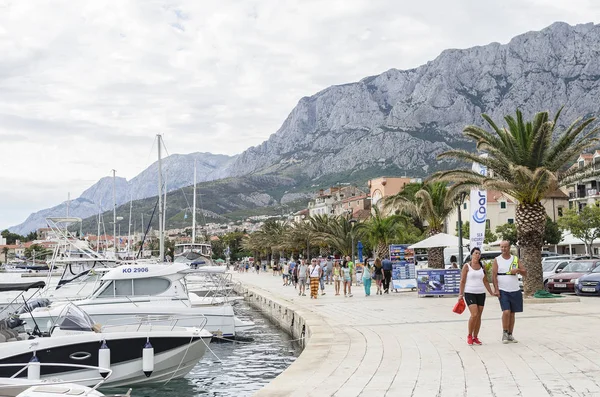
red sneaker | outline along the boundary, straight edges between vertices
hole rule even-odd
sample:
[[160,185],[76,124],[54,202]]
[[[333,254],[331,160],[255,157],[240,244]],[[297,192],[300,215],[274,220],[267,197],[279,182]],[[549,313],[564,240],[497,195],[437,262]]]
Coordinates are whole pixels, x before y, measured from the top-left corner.
[[482,345],[482,342],[477,338],[479,337],[476,337],[472,339],[472,342],[477,345]]
[[467,340],[467,344],[469,345],[473,345],[474,341],[472,335],[468,335]]

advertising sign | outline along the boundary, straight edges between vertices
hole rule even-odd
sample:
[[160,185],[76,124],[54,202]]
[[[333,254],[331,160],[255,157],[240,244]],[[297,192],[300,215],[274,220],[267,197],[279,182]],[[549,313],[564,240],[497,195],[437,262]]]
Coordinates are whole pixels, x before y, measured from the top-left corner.
[[[470,249],[477,247],[481,249],[484,243],[487,214],[487,190],[471,189],[470,198],[470,212],[469,216],[470,226]],[[481,175],[487,175],[487,168],[479,163],[473,163],[472,168],[473,171]]]
[[410,263],[406,261],[399,261],[392,264],[392,289],[417,288],[416,278],[415,267],[414,263]]
[[395,244],[389,246],[390,254],[390,260],[393,262],[401,261],[405,261],[414,263],[414,250],[408,249],[408,245]]
[[458,295],[460,290],[460,285],[461,269],[418,269],[416,272],[418,295]]

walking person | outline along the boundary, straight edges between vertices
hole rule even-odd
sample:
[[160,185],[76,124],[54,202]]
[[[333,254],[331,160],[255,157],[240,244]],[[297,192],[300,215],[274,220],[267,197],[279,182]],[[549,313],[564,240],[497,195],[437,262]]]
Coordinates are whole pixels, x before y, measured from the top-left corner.
[[352,271],[348,261],[343,262],[342,271],[342,275],[344,286],[344,296],[352,297],[353,296],[351,292],[352,282]]
[[502,343],[517,343],[518,341],[514,338],[513,333],[515,321],[515,313],[519,313],[523,311],[523,297],[521,292],[517,275],[526,276],[527,272],[522,265],[518,258],[510,254],[510,243],[505,240],[500,243],[501,254],[494,259],[492,270],[494,287],[499,293],[499,299],[502,312],[502,326],[503,330]]
[[283,282],[283,286],[285,286],[289,285],[289,265],[286,263],[284,263],[283,268],[283,276],[282,274]]
[[350,271],[351,275],[353,276],[353,280],[351,281],[355,281],[354,277],[355,275],[355,265],[350,256],[346,256],[346,262]]
[[382,286],[383,274],[382,262],[380,258],[376,258],[374,264],[374,278],[376,282],[377,288],[376,294],[380,296],[383,292]]
[[355,267],[356,279],[356,284],[354,285],[358,286],[362,283],[363,267],[362,263],[357,263]]
[[328,256],[326,263],[327,263],[326,280],[326,284],[333,284],[333,274],[332,276],[333,268],[333,261],[331,256]]
[[321,266],[321,272],[320,283],[321,295],[325,295],[325,290],[324,292],[325,286],[326,274],[328,265],[326,260],[322,260],[320,264]]
[[486,290],[493,296],[497,296],[498,292],[492,292],[485,271],[484,266],[481,260],[481,251],[477,246],[471,250],[471,259],[470,263],[466,263],[462,270],[461,275],[459,300],[464,299],[467,306],[470,312],[470,317],[468,323],[468,328],[467,345],[481,345],[482,343],[478,337],[481,325],[481,316],[484,308],[486,296]]
[[372,275],[372,271],[371,266],[366,259],[363,266],[362,280],[365,292],[365,296],[370,296],[370,292]]
[[296,267],[298,267],[298,284],[299,296],[305,296],[306,281],[307,277],[308,267],[305,260],[302,260],[300,265]]
[[322,271],[321,267],[316,259],[313,259],[310,266],[308,268],[308,274],[310,282],[310,295],[311,299],[317,299],[318,295],[319,286],[322,275]]
[[340,264],[338,260],[334,261],[334,266],[332,271],[333,275],[333,279],[335,292],[335,296],[340,295],[341,277],[341,271]]
[[383,276],[383,287],[384,293],[389,294],[389,290],[391,282],[392,276],[392,261],[388,259],[384,259],[382,262]]

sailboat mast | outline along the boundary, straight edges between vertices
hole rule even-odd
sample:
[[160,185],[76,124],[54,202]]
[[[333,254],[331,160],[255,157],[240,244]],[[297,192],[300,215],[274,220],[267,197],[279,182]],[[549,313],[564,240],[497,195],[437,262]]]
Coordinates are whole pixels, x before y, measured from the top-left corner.
[[194,161],[194,181],[193,202],[192,223],[192,244],[196,243],[196,161]]
[[132,193],[130,196],[130,206],[128,232],[127,247],[127,251],[129,254],[130,248],[131,235],[132,219]]
[[157,134],[158,142],[158,201],[159,199],[158,206],[159,212],[158,216],[159,220],[159,260],[164,262],[164,245],[163,222],[163,216],[162,193],[162,162],[161,158],[162,138],[161,134]]
[[101,227],[100,229],[101,215],[101,207],[102,209],[101,200],[98,212],[98,220],[97,231],[96,250],[98,252],[100,252],[99,248],[100,240],[100,235]]
[[115,253],[116,255],[118,251],[117,246],[117,242],[116,227],[117,229],[116,216],[116,186],[115,180],[116,182],[116,170],[112,169],[113,177],[113,242]]

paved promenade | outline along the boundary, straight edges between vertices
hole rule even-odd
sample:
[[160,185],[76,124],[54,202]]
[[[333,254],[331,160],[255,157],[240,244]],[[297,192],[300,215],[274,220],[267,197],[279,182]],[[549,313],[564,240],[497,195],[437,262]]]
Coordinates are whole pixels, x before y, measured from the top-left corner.
[[365,297],[362,287],[353,287],[354,297],[334,296],[333,285],[326,285],[326,295],[312,301],[309,296],[299,297],[293,286],[283,288],[281,278],[267,273],[234,274],[234,279],[258,293],[276,299],[304,316],[311,329],[312,336],[298,360],[257,395],[264,396],[424,396],[495,396],[499,397],[520,396],[600,396],[600,298],[582,298],[581,302],[546,304],[526,304],[524,313],[518,314],[514,334],[520,343],[504,345],[500,342],[501,336],[500,308],[497,299],[488,297],[480,334],[483,346],[467,346],[466,341],[468,314],[456,315],[450,311],[457,298],[418,298],[416,292],[403,292],[386,295]]

